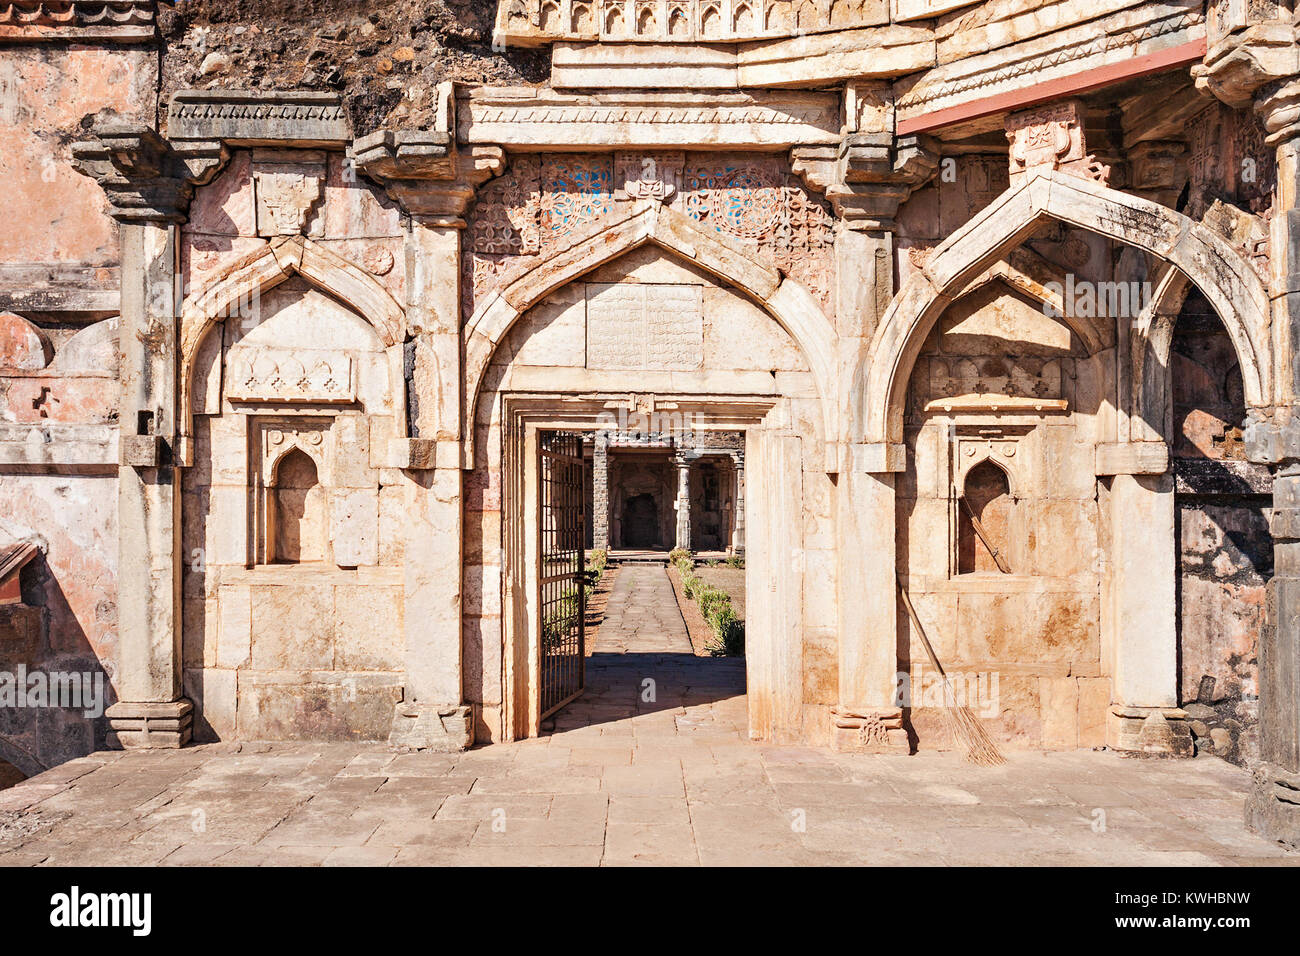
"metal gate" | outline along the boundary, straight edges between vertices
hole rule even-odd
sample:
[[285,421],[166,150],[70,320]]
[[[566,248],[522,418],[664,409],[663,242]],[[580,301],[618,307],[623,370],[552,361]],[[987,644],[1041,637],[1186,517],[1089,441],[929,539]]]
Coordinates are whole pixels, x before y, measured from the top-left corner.
[[548,431],[539,434],[540,542],[539,594],[541,647],[540,674],[541,719],[545,718],[575,698],[584,688],[586,595],[584,507],[585,482],[582,434],[574,432]]

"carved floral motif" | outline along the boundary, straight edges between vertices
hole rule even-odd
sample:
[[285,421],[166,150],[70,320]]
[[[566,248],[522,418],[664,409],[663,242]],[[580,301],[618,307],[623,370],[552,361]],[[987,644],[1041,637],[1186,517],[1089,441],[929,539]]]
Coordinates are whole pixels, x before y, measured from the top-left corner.
[[834,221],[830,211],[776,160],[696,154],[655,153],[617,156],[579,155],[516,158],[507,173],[482,189],[471,216],[462,266],[465,316],[510,274],[516,274],[584,235],[615,211],[618,199],[658,199],[733,240],[746,244],[803,284],[828,309],[832,299]]

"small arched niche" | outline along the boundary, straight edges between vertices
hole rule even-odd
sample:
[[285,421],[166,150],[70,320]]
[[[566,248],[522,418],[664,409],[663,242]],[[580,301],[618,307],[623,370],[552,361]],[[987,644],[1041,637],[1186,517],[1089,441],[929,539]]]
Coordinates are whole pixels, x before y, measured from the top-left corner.
[[1014,502],[1007,473],[991,460],[985,459],[969,470],[964,477],[958,507],[958,574],[1011,571],[1009,547],[1014,538]]
[[316,462],[302,450],[295,448],[290,450],[277,462],[271,492],[268,524],[271,562],[278,564],[296,564],[322,562],[327,559],[328,539],[325,491],[320,482]]

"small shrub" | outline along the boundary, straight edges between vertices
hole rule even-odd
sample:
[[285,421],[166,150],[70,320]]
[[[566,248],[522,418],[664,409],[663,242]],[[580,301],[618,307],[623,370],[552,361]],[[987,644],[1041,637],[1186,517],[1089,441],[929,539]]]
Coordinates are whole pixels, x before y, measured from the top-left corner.
[[740,555],[735,555],[733,554],[725,559],[725,563],[728,567],[733,568],[743,569],[745,565],[744,557]]

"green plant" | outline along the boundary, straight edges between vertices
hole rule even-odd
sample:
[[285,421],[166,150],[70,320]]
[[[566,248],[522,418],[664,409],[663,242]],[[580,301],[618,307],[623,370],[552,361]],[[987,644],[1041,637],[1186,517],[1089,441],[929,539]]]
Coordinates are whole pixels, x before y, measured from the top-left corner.
[[677,566],[682,559],[690,560],[692,556],[688,549],[680,548],[675,548],[670,551],[668,556],[669,560]]
[[744,556],[732,554],[725,559],[725,563],[728,567],[742,569],[745,567]]

